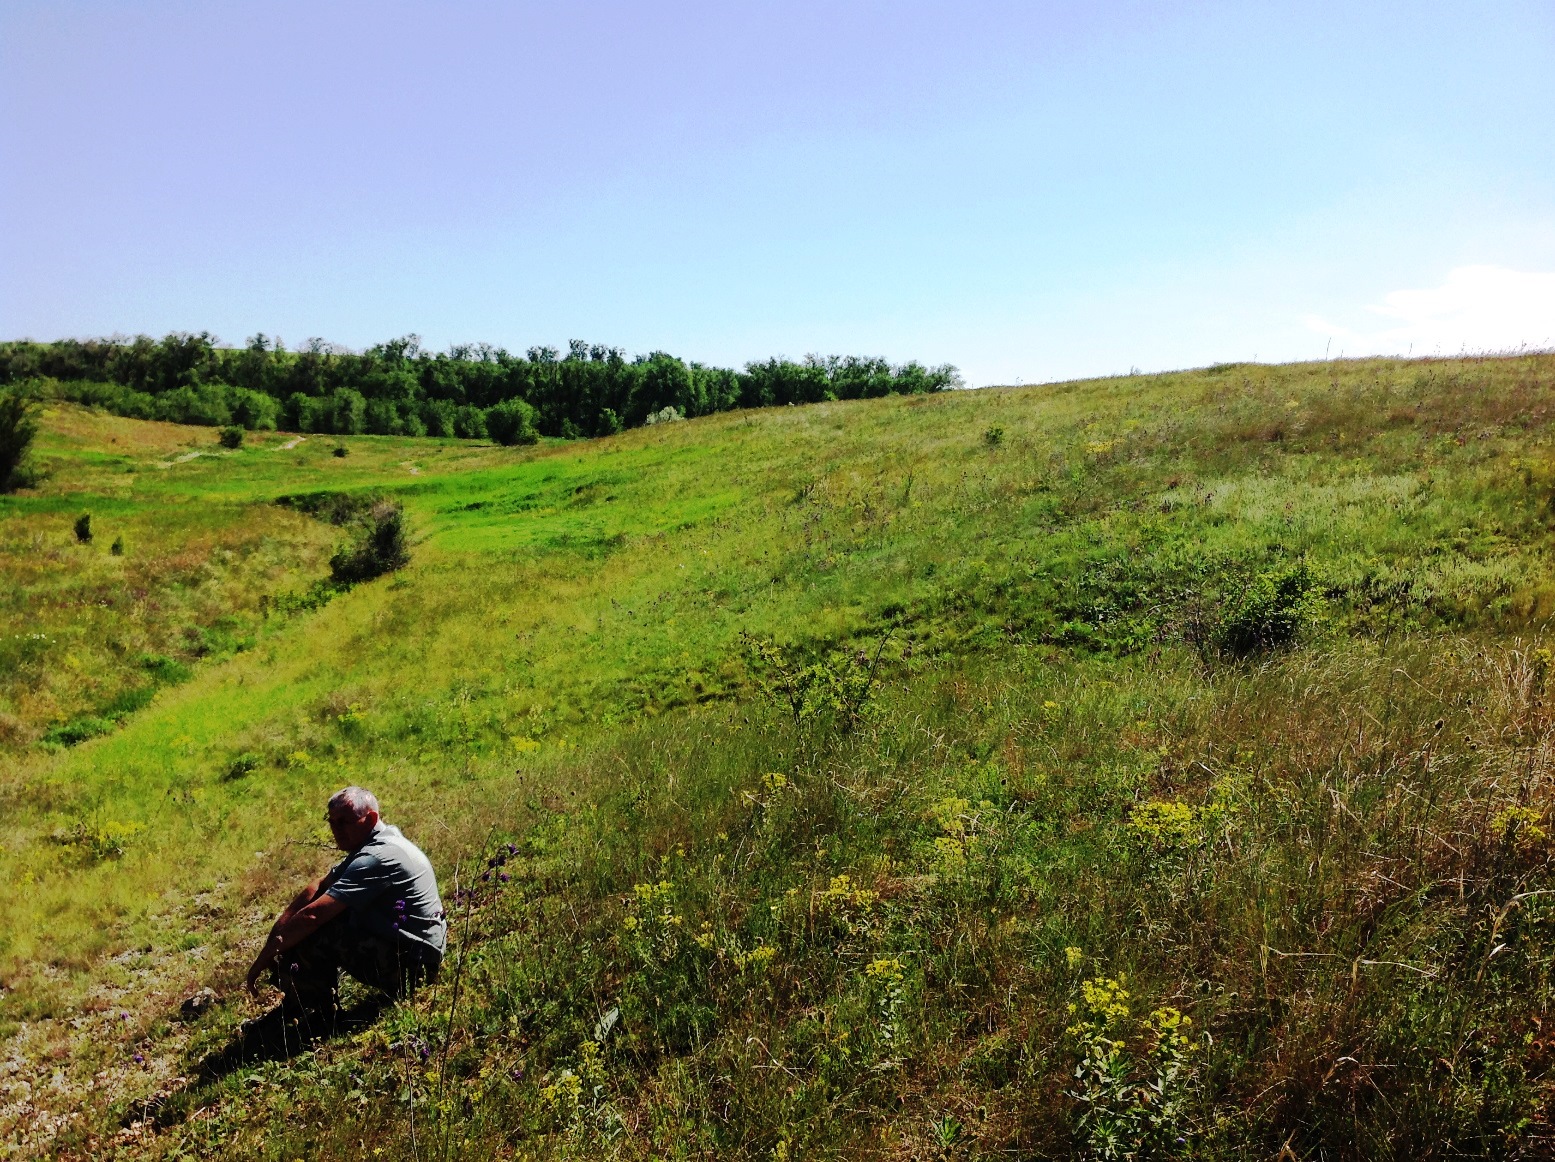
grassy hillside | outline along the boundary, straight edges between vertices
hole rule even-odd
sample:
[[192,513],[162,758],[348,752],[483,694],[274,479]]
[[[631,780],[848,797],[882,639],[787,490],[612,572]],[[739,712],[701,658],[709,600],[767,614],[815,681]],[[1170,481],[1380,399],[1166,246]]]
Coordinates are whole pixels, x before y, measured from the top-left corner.
[[[389,437],[269,437],[221,455],[211,433],[58,409],[48,414],[43,488],[1,500],[0,867],[9,906],[0,911],[0,1133],[21,1151],[277,1157],[1069,1157],[1315,1157],[1544,1156],[1552,1142],[1545,1032],[1555,885],[1548,885],[1551,719],[1547,698],[1555,358],[1234,366],[1193,373],[744,412],[525,450]],[[286,1060],[238,1060],[241,969],[290,882],[328,866],[321,801],[349,781],[368,784],[441,869],[455,940],[442,983],[351,1034]],[[403,504],[416,542],[410,567],[320,603],[306,600],[338,531],[273,500],[318,489],[387,492]],[[178,1000],[210,984],[225,1000],[193,1021],[178,1020]],[[71,529],[92,512],[90,545]]]

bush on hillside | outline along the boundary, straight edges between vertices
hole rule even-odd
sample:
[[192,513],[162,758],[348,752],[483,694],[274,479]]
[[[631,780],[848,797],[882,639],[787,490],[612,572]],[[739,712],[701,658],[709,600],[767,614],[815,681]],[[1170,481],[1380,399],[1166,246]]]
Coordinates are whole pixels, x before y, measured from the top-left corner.
[[36,407],[18,392],[0,392],[0,493],[30,483],[24,463],[37,429]]
[[350,585],[375,578],[403,567],[409,560],[409,551],[404,528],[402,507],[395,502],[381,501],[372,507],[361,522],[351,543],[340,548],[330,561],[332,579],[338,586]]
[[535,422],[535,409],[523,400],[511,399],[495,405],[485,411],[485,424],[488,435],[497,442],[506,446],[535,444],[539,438]]
[[242,446],[244,438],[244,428],[234,425],[229,425],[221,429],[219,436],[219,441],[222,447],[234,450]]
[[1223,655],[1240,658],[1293,644],[1304,627],[1314,619],[1320,599],[1305,564],[1289,568],[1259,573],[1227,599],[1207,637],[1207,642]]

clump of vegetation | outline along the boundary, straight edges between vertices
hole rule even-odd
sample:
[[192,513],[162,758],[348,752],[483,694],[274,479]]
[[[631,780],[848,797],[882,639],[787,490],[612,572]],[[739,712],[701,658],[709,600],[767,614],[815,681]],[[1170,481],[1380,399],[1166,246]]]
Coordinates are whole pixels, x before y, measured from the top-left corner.
[[1233,657],[1245,657],[1259,652],[1290,645],[1305,626],[1311,624],[1321,612],[1321,599],[1304,563],[1280,570],[1258,573],[1228,596],[1212,629],[1210,640],[1217,649]]
[[340,490],[322,490],[312,492],[281,495],[274,500],[276,505],[307,514],[337,527],[344,526],[362,518],[383,499],[382,494],[376,491],[349,492]]
[[1193,1040],[1191,1019],[1172,1006],[1158,1007],[1141,1020],[1132,1016],[1131,999],[1122,979],[1099,977],[1081,982],[1079,1000],[1066,1006],[1075,1022],[1064,1030],[1078,1060],[1073,1070],[1074,1084],[1067,1095],[1076,1103],[1075,1133],[1087,1156],[1114,1162],[1138,1158],[1168,1158],[1191,1155],[1194,1128],[1192,1102],[1205,1045]]
[[[402,505],[376,491],[350,492],[329,490],[279,496],[275,503],[313,516],[334,526],[349,529],[350,539],[338,548],[330,562],[330,584],[338,590],[401,569],[410,559]],[[315,586],[301,593],[271,599],[270,606],[279,609],[297,610],[319,607],[333,594]]]
[[485,422],[488,435],[497,442],[504,445],[532,445],[538,441],[539,433],[536,424],[536,413],[534,408],[523,399],[510,399],[495,405],[487,410]]
[[352,540],[337,551],[330,561],[331,578],[338,585],[351,585],[370,580],[401,568],[409,562],[410,556],[401,505],[392,501],[380,500],[372,505],[356,522]]
[[18,391],[0,391],[0,493],[29,485],[35,476],[27,470],[27,456],[37,431],[38,418],[36,407]]
[[228,425],[221,428],[219,434],[219,443],[224,448],[234,450],[242,448],[244,440],[244,428],[237,425]]
[[678,422],[684,420],[685,416],[673,405],[666,405],[665,407],[655,412],[648,414],[643,421],[645,426],[652,426],[657,424]]
[[91,514],[83,513],[76,518],[73,527],[74,534],[78,543],[85,544],[90,544],[94,538],[91,521]]
[[67,831],[57,832],[53,837],[55,842],[76,852],[84,861],[91,863],[123,857],[130,841],[145,830],[144,823],[111,820],[99,823],[79,821]]
[[245,751],[233,757],[227,764],[222,773],[222,779],[229,782],[245,778],[259,768],[263,762],[263,755],[250,751]]

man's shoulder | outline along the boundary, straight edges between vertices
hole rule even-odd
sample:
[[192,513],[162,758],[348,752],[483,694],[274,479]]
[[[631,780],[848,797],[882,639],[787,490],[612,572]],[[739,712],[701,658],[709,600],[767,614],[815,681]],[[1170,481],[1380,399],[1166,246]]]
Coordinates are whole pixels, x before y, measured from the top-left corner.
[[332,869],[326,879],[326,887],[344,880],[352,880],[371,875],[380,868],[383,863],[380,853],[371,849],[370,845],[365,845],[346,856]]
[[399,829],[390,825],[381,825],[362,850],[371,852],[379,861],[400,863],[408,859],[417,862],[429,862],[421,849],[403,835]]

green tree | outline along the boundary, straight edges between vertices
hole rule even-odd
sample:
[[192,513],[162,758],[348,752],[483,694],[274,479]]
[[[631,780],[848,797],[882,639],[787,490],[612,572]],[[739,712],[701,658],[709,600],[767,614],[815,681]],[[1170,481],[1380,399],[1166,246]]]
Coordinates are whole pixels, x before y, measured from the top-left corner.
[[493,406],[485,411],[485,424],[487,432],[491,438],[504,445],[534,444],[539,437],[535,424],[535,409],[521,399],[509,399]]
[[35,407],[17,391],[0,393],[0,492],[22,485],[24,472],[23,463],[37,431],[37,416]]

